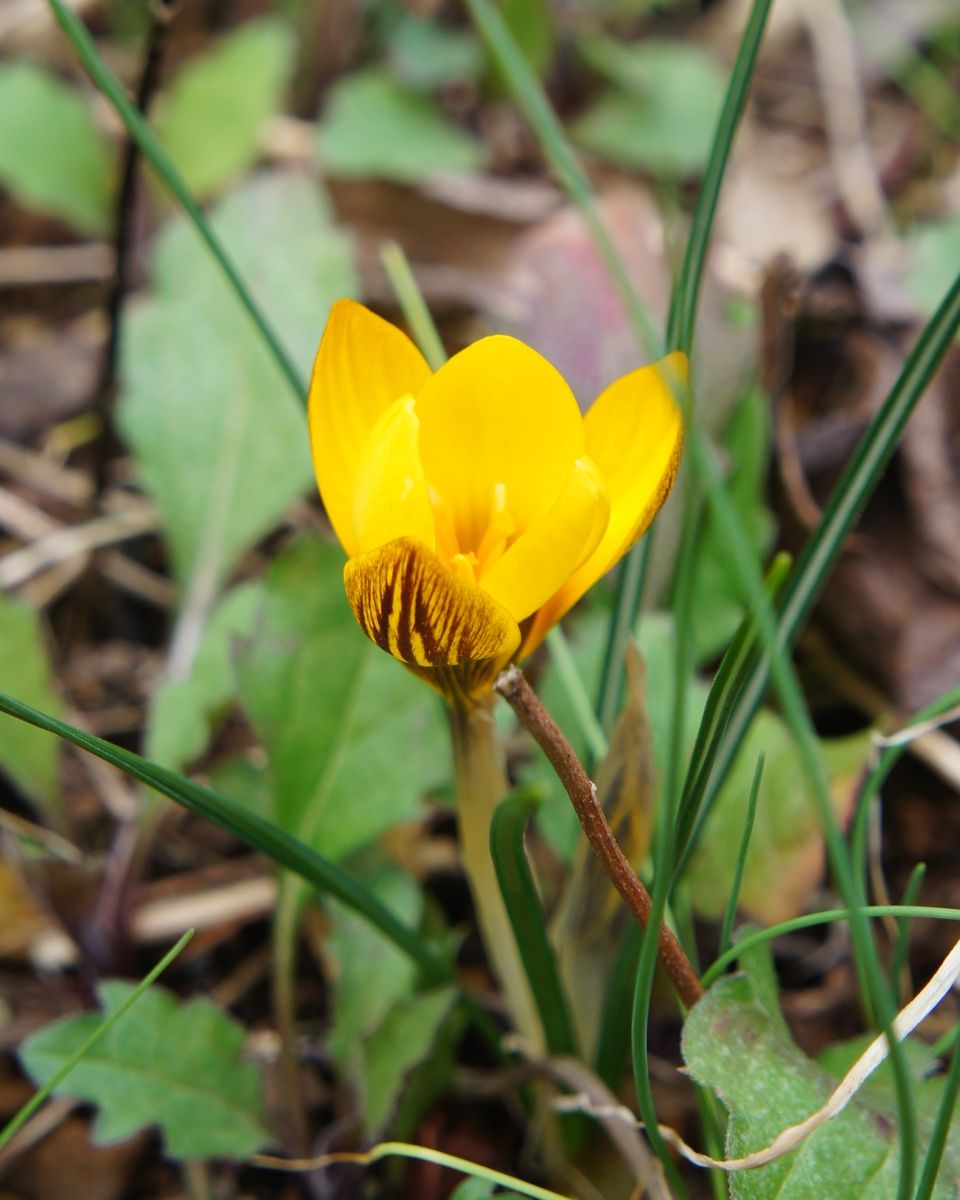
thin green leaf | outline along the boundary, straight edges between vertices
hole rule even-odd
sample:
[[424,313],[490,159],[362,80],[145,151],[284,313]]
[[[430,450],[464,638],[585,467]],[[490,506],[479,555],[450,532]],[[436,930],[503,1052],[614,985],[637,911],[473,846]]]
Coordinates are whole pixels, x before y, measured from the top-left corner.
[[[960,327],[960,275],[917,341],[889,395],[871,422],[831,496],[818,527],[805,546],[786,585],[777,623],[777,644],[785,648],[792,643],[810,611],[845,540],[866,503],[894,451],[907,420],[926,389]],[[704,785],[702,807],[709,808],[731,766],[736,750],[766,690],[770,669],[770,658],[761,655],[753,662],[734,701],[725,727],[716,734],[716,745],[711,748],[712,766]]]
[[765,758],[762,752],[758,757],[749,796],[746,816],[732,884],[721,926],[719,945],[721,953],[731,947],[733,925],[738,905],[751,835],[753,831]]
[[725,490],[716,457],[698,429],[691,430],[690,448],[694,468],[704,481],[711,508],[729,545],[732,565],[746,601],[755,620],[786,717],[800,752],[802,766],[818,804],[830,868],[840,891],[851,912],[851,937],[856,967],[863,995],[869,1000],[879,1026],[891,1042],[890,1061],[896,1092],[900,1142],[898,1200],[905,1200],[912,1190],[916,1155],[916,1130],[912,1083],[901,1043],[892,1037],[893,1008],[871,930],[859,908],[860,895],[847,848],[831,805],[826,773],[812,725],[792,664],[785,654],[755,556],[737,512]]
[[446,361],[447,355],[436,326],[402,247],[397,242],[388,242],[381,247],[380,259],[396,297],[414,338],[432,370],[437,371]]
[[606,755],[608,747],[607,737],[594,712],[585,685],[562,628],[558,624],[547,633],[547,644],[561,682],[576,718],[583,738],[589,750],[589,761],[598,762]]
[[[897,934],[891,957],[889,974],[891,985],[891,994],[893,1002],[898,1005],[900,1001],[899,987],[909,951],[910,917],[902,916],[897,919]],[[916,863],[903,892],[901,903],[905,905],[912,905],[918,897],[926,871],[926,863]]]
[[183,777],[140,756],[39,711],[0,691],[0,711],[38,728],[46,730],[111,764],[194,813],[211,821],[300,876],[317,889],[331,894],[362,915],[407,953],[420,967],[427,981],[440,983],[451,978],[452,964],[380,904],[363,885],[342,869],[257,814],[210,789]]
[[955,1044],[952,1051],[950,1064],[930,1136],[914,1200],[929,1200],[933,1197],[939,1171],[945,1150],[960,1087],[960,1050]]
[[[735,134],[745,105],[772,0],[754,0],[726,91],[686,246],[683,263],[672,291],[667,324],[667,346],[690,353],[693,341],[700,287],[719,196]],[[625,586],[619,588],[611,621],[610,654],[616,655],[618,650],[613,631],[626,623],[633,626],[641,590]],[[604,678],[609,681],[603,695],[609,704],[609,695],[619,696],[622,690],[622,657],[614,655],[604,667]],[[643,543],[632,549],[621,570],[625,585],[642,573],[639,561],[634,565],[631,561],[649,553]],[[638,323],[636,329],[641,344],[648,344],[643,325]],[[625,623],[623,608],[630,604],[629,621]]]
[[[725,728],[734,699],[738,693],[744,676],[757,650],[757,633],[754,620],[748,611],[744,617],[722,660],[709,693],[688,765],[684,791],[677,817],[677,841],[679,857],[676,869],[679,875],[684,869],[689,842],[696,840],[692,833],[692,828],[721,732]],[[774,559],[767,571],[764,586],[771,603],[780,595],[792,564],[791,555],[781,552]]]
[[629,1033],[637,966],[645,931],[635,922],[631,922],[611,968],[607,982],[598,1032],[594,1068],[598,1076],[614,1092],[618,1091],[624,1074],[629,1046]]
[[535,789],[523,788],[514,792],[498,805],[491,824],[490,846],[500,888],[517,944],[522,950],[522,960],[539,1013],[549,1053],[556,1055],[576,1055],[575,1037],[553,950],[548,937],[543,912],[526,856],[523,839],[526,828],[541,799]]
[[233,288],[277,362],[296,398],[305,405],[307,392],[306,383],[213,230],[150,126],[128,98],[123,88],[101,57],[94,41],[80,19],[63,0],[47,0],[57,21],[92,80],[114,108],[131,136],[172,195],[188,215]]
[[924,726],[928,721],[936,720],[960,704],[960,686],[939,697],[912,718],[896,743],[886,746],[859,794],[851,834],[851,856],[860,881],[865,876],[867,858],[867,823],[871,804],[895,763],[909,747],[909,733],[912,728]]
[[562,185],[578,208],[643,345],[651,357],[657,357],[662,342],[649,313],[632,282],[600,213],[594,193],[563,128],[529,62],[518,45],[501,13],[491,0],[465,0],[471,16],[493,59],[537,136],[547,160]]
[[[850,919],[850,912],[846,909],[838,908],[799,916],[766,928],[743,934],[735,946],[721,954],[702,975],[702,983],[706,989],[742,954],[756,946],[786,934],[812,927]],[[936,919],[950,921],[960,921],[960,909],[933,906],[901,905],[866,905],[858,910],[864,917],[906,917]]]
[[700,287],[719,197],[735,135],[745,106],[772,0],[754,0],[740,43],[720,114],[685,250],[683,262],[672,293],[667,328],[667,345],[690,354],[693,342]]

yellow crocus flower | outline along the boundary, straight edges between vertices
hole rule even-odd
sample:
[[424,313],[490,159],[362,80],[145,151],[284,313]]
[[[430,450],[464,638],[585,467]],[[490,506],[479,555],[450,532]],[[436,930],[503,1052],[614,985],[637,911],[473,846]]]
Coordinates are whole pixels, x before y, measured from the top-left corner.
[[687,360],[680,352],[626,375],[607,387],[583,416],[567,383],[551,364],[524,343],[507,336],[488,336],[465,348],[434,373],[406,335],[353,300],[335,303],[317,354],[310,387],[309,420],[314,465],[322,499],[334,529],[347,554],[345,592],[362,629],[377,644],[441,690],[452,703],[464,703],[488,690],[503,665],[534,650],[548,630],[642,535],[667,496],[678,469],[684,429],[673,391],[687,382]]

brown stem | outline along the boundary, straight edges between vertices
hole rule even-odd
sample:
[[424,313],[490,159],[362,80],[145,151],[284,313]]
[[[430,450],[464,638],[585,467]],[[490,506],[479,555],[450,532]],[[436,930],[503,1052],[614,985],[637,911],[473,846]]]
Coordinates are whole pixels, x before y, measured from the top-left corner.
[[[544,752],[568,794],[588,840],[603,868],[644,929],[648,926],[652,910],[651,897],[631,866],[616,840],[597,797],[595,788],[569,742],[517,667],[512,665],[500,674],[494,689],[505,698]],[[689,1009],[703,994],[703,989],[694,969],[675,936],[666,925],[660,924],[658,956],[682,1003]]]

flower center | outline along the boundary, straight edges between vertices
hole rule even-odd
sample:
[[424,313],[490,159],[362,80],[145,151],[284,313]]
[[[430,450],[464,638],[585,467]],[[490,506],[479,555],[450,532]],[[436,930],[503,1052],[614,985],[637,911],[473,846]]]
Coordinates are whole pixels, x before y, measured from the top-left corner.
[[473,547],[460,546],[453,515],[446,503],[431,487],[430,496],[434,511],[438,553],[448,564],[455,575],[467,582],[477,584],[481,582],[484,574],[498,561],[517,535],[517,522],[507,503],[506,485],[500,481],[493,486],[487,525],[477,545]]

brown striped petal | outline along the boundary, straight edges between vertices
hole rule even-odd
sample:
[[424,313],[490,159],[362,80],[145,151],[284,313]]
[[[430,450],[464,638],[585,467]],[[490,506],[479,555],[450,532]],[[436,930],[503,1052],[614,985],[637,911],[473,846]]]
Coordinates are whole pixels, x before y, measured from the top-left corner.
[[509,658],[520,643],[519,626],[507,610],[482,589],[455,576],[428,547],[412,538],[398,538],[376,549],[350,559],[343,570],[347,596],[361,629],[380,647],[406,663],[420,667],[452,666],[470,661]]

